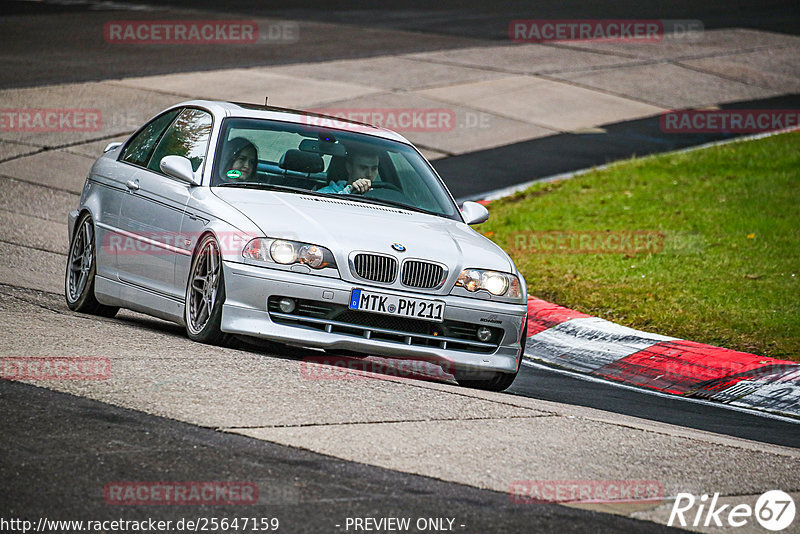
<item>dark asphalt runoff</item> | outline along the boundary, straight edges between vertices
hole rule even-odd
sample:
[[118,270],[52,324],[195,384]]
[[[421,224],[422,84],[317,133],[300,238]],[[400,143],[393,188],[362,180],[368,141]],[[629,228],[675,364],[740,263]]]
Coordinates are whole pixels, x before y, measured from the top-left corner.
[[[178,7],[259,16],[273,16],[290,19],[309,20],[366,27],[373,27],[501,41],[508,39],[508,24],[511,19],[690,19],[701,21],[706,29],[733,28],[748,28],[792,34],[799,34],[800,5],[794,0],[766,0],[759,2],[744,0],[673,0],[669,2],[644,2],[632,0],[602,0],[591,2],[584,0],[498,0],[491,2],[480,0],[442,0],[435,2],[424,0],[407,0],[402,2],[382,3],[369,0],[272,0],[265,2],[250,0],[229,0],[223,3],[213,0],[163,0],[160,4]],[[138,4],[141,0],[120,0],[125,4]]]
[[[663,132],[659,125],[659,116],[602,126],[604,133],[573,134],[569,133],[550,136],[437,160],[432,163],[458,201],[483,198],[486,192],[514,186],[541,178],[571,172],[620,160],[682,149],[734,138],[746,134],[679,134]],[[771,98],[720,105],[720,109],[800,109],[800,93]]]
[[[514,503],[504,494],[346,461],[306,451],[190,425],[20,383],[0,380],[0,413],[4,422],[0,442],[0,518],[30,520],[35,526],[41,517],[50,520],[140,520],[170,521],[210,519],[278,518],[280,533],[347,533],[348,518],[410,518],[413,533],[419,519],[453,519],[452,531],[465,533],[544,532],[653,532],[678,531],[658,524],[551,504]],[[258,486],[258,503],[236,505],[108,505],[103,494],[107,483],[144,482],[248,482]],[[211,532],[238,532],[234,529],[218,528]]]

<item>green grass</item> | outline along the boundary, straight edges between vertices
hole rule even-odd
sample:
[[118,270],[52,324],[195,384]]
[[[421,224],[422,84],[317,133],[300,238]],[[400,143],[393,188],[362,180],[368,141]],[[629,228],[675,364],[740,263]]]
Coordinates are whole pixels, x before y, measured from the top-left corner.
[[[476,228],[509,251],[524,275],[531,295],[638,329],[773,357],[800,361],[800,133],[791,133],[683,153],[636,159],[563,181],[536,185],[523,192],[491,203],[489,221]],[[518,233],[555,231],[592,232],[627,232],[640,230],[660,232],[664,237],[662,251],[633,253],[544,253],[532,251],[533,240],[519,241]]]

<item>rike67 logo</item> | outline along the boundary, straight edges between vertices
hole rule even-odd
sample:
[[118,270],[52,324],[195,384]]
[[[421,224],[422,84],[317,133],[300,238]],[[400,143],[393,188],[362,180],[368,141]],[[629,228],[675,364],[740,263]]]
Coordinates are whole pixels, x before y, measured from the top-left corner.
[[796,511],[795,503],[791,496],[781,490],[772,490],[760,495],[753,508],[747,504],[719,504],[719,493],[714,493],[710,499],[706,493],[698,498],[688,493],[678,493],[669,518],[668,526],[719,527],[739,527],[752,524],[754,519],[762,528],[772,531],[783,531],[793,523]]

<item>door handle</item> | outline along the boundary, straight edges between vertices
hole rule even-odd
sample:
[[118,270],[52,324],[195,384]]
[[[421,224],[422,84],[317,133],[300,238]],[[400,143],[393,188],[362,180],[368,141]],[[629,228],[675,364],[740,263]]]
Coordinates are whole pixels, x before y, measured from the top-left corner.
[[139,185],[138,180],[128,180],[126,183],[127,188],[132,191],[134,191],[139,190],[140,186]]

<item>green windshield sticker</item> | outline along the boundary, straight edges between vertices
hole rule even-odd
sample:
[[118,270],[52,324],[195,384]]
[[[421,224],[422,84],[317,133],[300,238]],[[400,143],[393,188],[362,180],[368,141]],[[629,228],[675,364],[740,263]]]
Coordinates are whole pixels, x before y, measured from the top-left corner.
[[236,170],[230,170],[226,172],[226,176],[229,178],[234,179],[241,177],[242,173],[240,171]]

